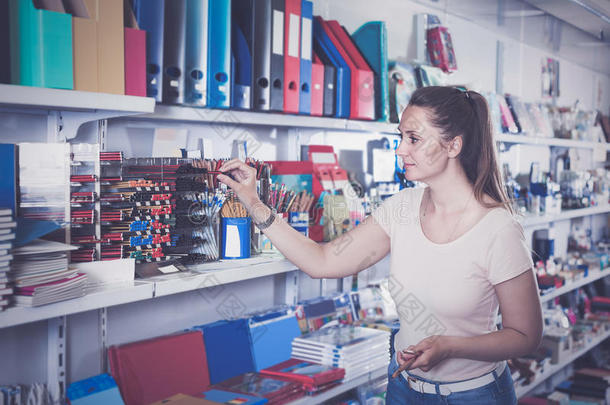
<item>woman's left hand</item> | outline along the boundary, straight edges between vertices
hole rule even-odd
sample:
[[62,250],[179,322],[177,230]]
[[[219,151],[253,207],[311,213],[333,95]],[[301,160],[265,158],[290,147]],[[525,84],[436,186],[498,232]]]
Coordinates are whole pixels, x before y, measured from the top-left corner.
[[413,363],[408,366],[409,370],[418,368],[426,373],[440,362],[450,357],[449,338],[446,336],[433,335],[424,339],[417,344],[406,349],[421,353]]

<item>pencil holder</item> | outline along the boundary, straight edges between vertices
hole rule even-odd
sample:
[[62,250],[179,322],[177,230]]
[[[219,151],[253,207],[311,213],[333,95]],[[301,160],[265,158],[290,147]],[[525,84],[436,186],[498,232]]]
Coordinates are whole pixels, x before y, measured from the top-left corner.
[[308,212],[289,212],[289,222],[292,227],[301,233],[308,237],[309,235],[309,216]]
[[228,217],[223,217],[221,220],[221,257],[224,259],[241,259],[250,257],[250,241],[251,217],[238,217],[234,218]]

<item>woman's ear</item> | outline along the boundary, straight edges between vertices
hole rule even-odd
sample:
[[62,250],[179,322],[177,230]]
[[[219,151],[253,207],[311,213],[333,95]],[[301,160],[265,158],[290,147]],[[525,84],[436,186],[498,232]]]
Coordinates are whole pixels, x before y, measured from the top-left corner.
[[456,158],[460,153],[463,145],[463,141],[462,136],[457,136],[454,138],[449,142],[448,153],[449,158]]

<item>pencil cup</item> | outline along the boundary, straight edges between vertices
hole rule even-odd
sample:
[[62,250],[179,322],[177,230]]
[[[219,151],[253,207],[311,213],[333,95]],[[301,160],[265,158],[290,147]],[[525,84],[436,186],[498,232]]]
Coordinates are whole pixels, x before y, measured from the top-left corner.
[[225,259],[241,259],[250,257],[250,241],[251,217],[238,217],[234,218],[228,217],[223,217],[221,220],[221,229],[222,239],[221,256]]
[[308,228],[309,230],[309,217],[308,212],[289,212],[289,222],[292,227],[301,233],[308,237],[309,235]]

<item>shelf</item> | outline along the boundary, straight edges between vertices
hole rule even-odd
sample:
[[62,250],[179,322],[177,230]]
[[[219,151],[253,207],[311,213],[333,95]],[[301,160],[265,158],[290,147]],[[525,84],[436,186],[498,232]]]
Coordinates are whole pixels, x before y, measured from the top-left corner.
[[58,89],[0,84],[0,106],[6,108],[29,109],[37,109],[71,111],[119,111],[127,113],[142,113],[153,112],[155,107],[155,100],[152,98],[132,96]]
[[563,286],[548,293],[541,296],[540,299],[541,303],[548,302],[557,297],[574,290],[605,277],[605,276],[610,275],[610,268],[606,268],[602,270],[597,270],[589,271],[589,275],[578,280],[573,282],[567,283]]
[[535,216],[537,215],[528,215],[521,218],[520,221],[523,227],[529,227],[547,224],[552,222],[587,216],[592,215],[610,213],[610,205],[591,207],[581,209],[567,210],[558,214]]
[[365,384],[377,378],[387,375],[387,366],[370,372],[362,376],[343,384],[341,384],[329,390],[314,396],[306,396],[291,402],[287,405],[312,405],[319,404],[333,398],[361,385]]
[[554,374],[556,373],[590,350],[603,342],[606,338],[610,337],[610,331],[607,331],[602,334],[594,338],[592,342],[568,356],[565,360],[557,364],[550,365],[544,372],[529,385],[516,387],[517,398],[521,398],[531,391]]
[[587,149],[592,149],[601,148],[607,151],[610,151],[610,144],[606,143],[585,141],[569,139],[542,137],[522,135],[502,134],[495,135],[496,141],[514,144],[527,144],[549,146],[567,147]]
[[10,308],[0,313],[0,328],[8,327],[87,311],[149,299],[153,297],[153,284],[142,281],[136,281],[132,284],[123,283],[88,289],[87,295],[79,298],[68,300],[33,308],[18,307]]
[[301,115],[232,110],[225,110],[164,105],[157,105],[153,114],[138,115],[131,118],[155,120],[210,123],[217,124],[270,126],[298,128],[311,128],[343,130],[362,132],[377,132],[398,135],[396,131],[397,124],[371,121],[359,121],[340,118],[320,117]]
[[245,280],[279,274],[297,270],[297,267],[282,256],[277,254],[271,255],[264,254],[250,259],[230,260],[225,260],[193,266],[189,266],[190,273],[179,273],[153,277],[147,280],[155,283],[154,296],[158,297],[222,285]]
[[206,288],[211,288],[230,283],[284,273],[297,270],[296,266],[291,263],[282,256],[275,254],[265,254],[250,259],[230,260],[225,260],[188,267],[191,271],[137,280],[131,284],[120,283],[88,289],[87,296],[33,308],[12,307],[0,313],[0,329],[7,327],[108,307]]

